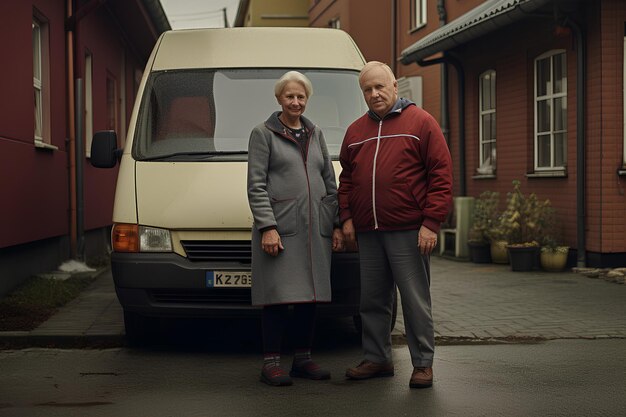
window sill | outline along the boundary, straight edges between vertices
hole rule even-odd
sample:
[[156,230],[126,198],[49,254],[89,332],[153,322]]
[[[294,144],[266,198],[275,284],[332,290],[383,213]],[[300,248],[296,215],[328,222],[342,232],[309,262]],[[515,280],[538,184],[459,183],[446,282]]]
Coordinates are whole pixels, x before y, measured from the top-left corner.
[[411,35],[415,33],[426,26],[426,23],[423,23],[419,25],[410,29],[409,32]]
[[473,176],[472,175],[472,179],[480,180],[489,179],[495,179],[497,175],[493,174],[477,174]]
[[531,173],[526,174],[527,179],[528,178],[566,178],[567,176],[567,171],[565,170],[555,170],[553,171],[538,171]]
[[44,142],[35,141],[34,145],[36,146],[34,147],[39,149],[46,150],[50,150],[50,151],[54,150],[58,150],[58,147]]

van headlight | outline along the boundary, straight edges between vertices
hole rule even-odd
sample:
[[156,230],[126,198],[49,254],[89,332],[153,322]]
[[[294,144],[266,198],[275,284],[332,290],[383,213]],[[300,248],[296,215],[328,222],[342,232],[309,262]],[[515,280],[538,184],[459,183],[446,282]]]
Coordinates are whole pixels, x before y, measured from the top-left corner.
[[172,246],[170,230],[144,226],[139,226],[139,252],[172,252]]

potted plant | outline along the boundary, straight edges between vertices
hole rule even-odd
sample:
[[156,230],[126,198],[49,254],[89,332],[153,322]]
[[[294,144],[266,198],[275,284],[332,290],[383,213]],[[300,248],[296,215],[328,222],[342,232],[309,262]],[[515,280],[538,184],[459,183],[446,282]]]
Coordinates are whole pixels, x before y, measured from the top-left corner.
[[488,232],[492,227],[498,216],[497,209],[498,209],[499,193],[488,191],[483,191],[475,202],[472,221],[472,225],[468,232],[468,242],[470,258],[474,263],[490,263],[492,262]]
[[561,228],[560,222],[556,218],[553,209],[550,214],[550,218],[547,222],[548,226],[548,230],[541,247],[540,252],[540,263],[543,270],[550,272],[559,272],[564,270],[567,263],[569,252],[569,246],[567,246],[560,244]]
[[499,228],[505,236],[508,243],[507,248],[511,265],[512,271],[530,271],[538,264],[538,250],[545,234],[546,225],[551,209],[551,204],[549,200],[540,201],[534,193],[526,196],[521,192],[519,180],[513,180],[513,190],[507,194],[507,200],[505,209],[499,217]]

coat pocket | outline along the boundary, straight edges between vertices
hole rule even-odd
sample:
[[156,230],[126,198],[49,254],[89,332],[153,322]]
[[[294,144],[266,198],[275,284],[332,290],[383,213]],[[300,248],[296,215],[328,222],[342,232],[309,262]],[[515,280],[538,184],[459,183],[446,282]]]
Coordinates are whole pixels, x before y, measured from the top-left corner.
[[332,237],[335,219],[337,215],[338,209],[338,204],[337,195],[333,194],[334,195],[329,195],[322,198],[319,210],[319,222],[320,232],[321,236],[326,237]]
[[277,225],[277,231],[282,236],[291,236],[297,234],[298,214],[297,199],[288,199],[286,200],[276,200],[271,202],[272,208]]

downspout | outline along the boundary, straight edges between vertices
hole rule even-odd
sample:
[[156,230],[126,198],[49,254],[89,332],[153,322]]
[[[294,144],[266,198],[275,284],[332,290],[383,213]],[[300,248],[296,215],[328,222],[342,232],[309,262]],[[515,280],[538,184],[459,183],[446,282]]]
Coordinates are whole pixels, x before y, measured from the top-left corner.
[[397,79],[397,64],[396,53],[397,43],[396,45],[397,39],[397,0],[392,0],[391,19],[391,59],[390,63],[394,75]]
[[577,222],[577,267],[586,267],[586,237],[585,226],[586,212],[585,214],[586,202],[585,186],[586,178],[585,137],[585,79],[586,75],[585,70],[585,60],[586,48],[582,28],[574,21],[566,17],[563,25],[569,26],[575,34],[577,47],[576,112],[576,144],[577,148],[576,152],[577,174],[576,184],[577,192],[576,202]]
[[[441,96],[440,105],[441,121],[440,126],[449,148],[450,147],[449,128],[448,94],[448,79],[447,62],[442,62],[440,69],[440,86]],[[445,0],[438,0],[437,7],[439,18],[439,27],[443,27],[447,22],[447,15],[445,5]]]
[[76,144],[75,135],[75,121],[74,117],[75,113],[74,90],[74,26],[68,23],[73,20],[73,0],[67,0],[66,5],[66,36],[67,84],[67,100],[68,98],[67,117],[68,144],[69,150],[68,155],[69,177],[70,211],[70,253],[72,258],[76,258],[77,252],[76,187],[76,155],[75,148]]
[[460,61],[448,53],[444,53],[443,57],[431,59],[432,60],[420,60],[415,62],[420,66],[427,66],[444,63],[448,63],[454,66],[457,73],[459,86],[458,108],[459,144],[459,196],[463,197],[467,195],[466,184],[465,135],[465,121],[464,117],[465,101],[465,82],[464,71]]

